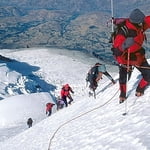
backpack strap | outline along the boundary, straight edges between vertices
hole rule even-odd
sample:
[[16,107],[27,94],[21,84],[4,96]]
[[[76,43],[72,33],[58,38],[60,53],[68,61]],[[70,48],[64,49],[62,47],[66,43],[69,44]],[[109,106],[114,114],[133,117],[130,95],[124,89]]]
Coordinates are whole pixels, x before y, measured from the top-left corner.
[[130,36],[129,35],[129,30],[126,25],[126,20],[124,19],[122,20],[121,21],[117,23],[118,22],[113,23],[115,24],[114,32],[111,34],[111,37],[109,41],[109,43],[113,43],[114,40],[118,34],[124,35],[126,37]]
[[137,35],[137,34],[136,30],[132,29],[129,29],[125,24],[119,28],[117,34],[121,34],[125,36],[126,37],[136,37]]
[[126,25],[124,25],[120,28],[122,31],[124,36],[125,35],[127,38],[129,35],[129,30]]

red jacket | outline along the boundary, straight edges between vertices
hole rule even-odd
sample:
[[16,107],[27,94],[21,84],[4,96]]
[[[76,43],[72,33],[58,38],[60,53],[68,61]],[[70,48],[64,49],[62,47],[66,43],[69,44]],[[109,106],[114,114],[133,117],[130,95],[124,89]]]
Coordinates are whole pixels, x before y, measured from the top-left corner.
[[65,96],[69,96],[71,91],[73,94],[73,91],[71,87],[67,84],[66,86],[65,84],[61,90],[61,97]]
[[48,103],[46,105],[46,112],[47,112],[52,109],[52,107],[56,104]]
[[[133,56],[133,54],[136,58],[136,60],[132,60],[132,58],[130,59],[129,64],[132,65],[141,65],[141,63],[145,61],[145,54],[140,51],[142,47],[145,37],[144,31],[146,31],[149,27],[150,29],[150,16],[146,16],[144,20],[144,23],[142,28],[137,28],[128,20],[130,19],[126,19],[126,23],[125,24],[128,29],[128,30],[132,30],[133,32],[133,29],[136,33],[136,35],[134,37],[134,43],[127,49],[130,50],[130,56]],[[121,64],[127,64],[127,51],[123,50],[122,47],[123,44],[126,39],[125,35],[119,34],[115,37],[113,44],[113,48],[115,48],[119,50],[124,53],[122,55],[118,56],[115,57],[118,63]]]

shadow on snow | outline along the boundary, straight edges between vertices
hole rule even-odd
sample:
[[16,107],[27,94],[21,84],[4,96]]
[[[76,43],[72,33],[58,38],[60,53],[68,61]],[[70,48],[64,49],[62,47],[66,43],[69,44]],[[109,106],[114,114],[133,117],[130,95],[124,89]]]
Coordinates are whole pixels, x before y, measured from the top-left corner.
[[[0,63],[6,63],[7,66],[10,70],[15,71],[21,74],[21,75],[26,77],[26,78],[31,80],[37,83],[37,87],[35,88],[40,88],[41,90],[39,91],[43,92],[47,92],[51,94],[50,92],[54,91],[56,88],[56,86],[48,83],[44,80],[42,79],[38,76],[33,74],[35,72],[39,70],[41,68],[37,66],[33,66],[25,62],[20,62],[16,60],[11,59],[0,55]],[[31,83],[27,83],[25,84],[29,84]],[[34,93],[33,91],[32,93]]]

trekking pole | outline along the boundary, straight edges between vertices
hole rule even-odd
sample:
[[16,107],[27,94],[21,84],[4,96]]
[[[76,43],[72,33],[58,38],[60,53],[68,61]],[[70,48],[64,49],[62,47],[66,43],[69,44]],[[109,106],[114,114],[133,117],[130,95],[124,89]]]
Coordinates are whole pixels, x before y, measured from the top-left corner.
[[113,0],[111,0],[111,19],[112,29],[111,29],[113,34],[114,31],[114,26],[113,25],[114,17],[113,4]]
[[[128,88],[127,86],[128,84],[128,80],[130,68],[129,64],[130,58],[130,49],[128,49],[128,53],[127,57],[128,55],[127,60],[127,70],[126,83],[126,93]],[[127,99],[126,97],[125,106],[125,112],[121,115],[127,115]]]

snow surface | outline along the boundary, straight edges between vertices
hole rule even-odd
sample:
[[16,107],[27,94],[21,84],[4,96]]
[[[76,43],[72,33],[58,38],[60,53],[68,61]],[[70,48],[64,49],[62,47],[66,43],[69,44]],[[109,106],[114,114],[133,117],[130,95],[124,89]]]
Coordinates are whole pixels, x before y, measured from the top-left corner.
[[[117,82],[114,86],[111,84],[110,80],[103,76],[103,79],[99,82],[99,86],[97,90],[97,98],[89,97],[88,94],[88,87],[86,87],[85,78],[87,72],[92,65],[98,61],[98,60],[82,53],[77,51],[72,51],[51,49],[36,48],[32,49],[8,50],[1,50],[0,54],[15,61],[9,62],[0,62],[0,99],[0,150],[81,150],[150,150],[150,88],[146,89],[144,96],[137,98],[135,96],[135,90],[139,80],[141,77],[138,70],[134,69],[132,76],[128,84],[128,91],[129,97],[125,103],[119,104],[118,95],[119,97],[118,72],[118,68],[115,66],[111,66],[107,65],[108,70]],[[61,87],[64,83],[69,83],[75,92],[73,95],[74,102],[69,106],[58,111],[56,111],[56,107],[53,107],[53,114],[48,118],[45,113],[45,105],[47,102],[51,102],[55,103],[55,98],[59,95]],[[33,120],[33,127],[29,128],[27,127],[26,122],[30,116]],[[122,115],[127,112],[127,115]]]

